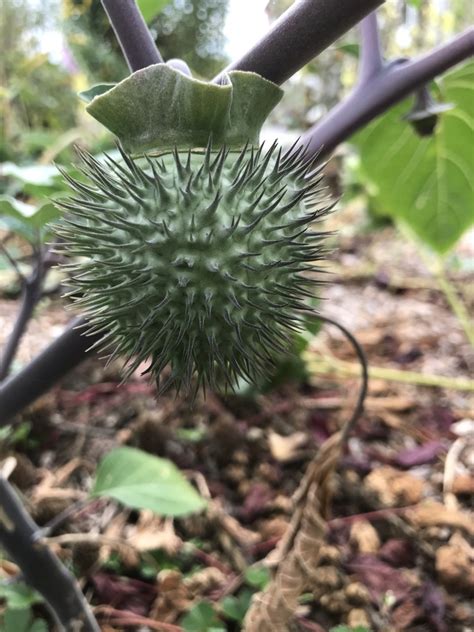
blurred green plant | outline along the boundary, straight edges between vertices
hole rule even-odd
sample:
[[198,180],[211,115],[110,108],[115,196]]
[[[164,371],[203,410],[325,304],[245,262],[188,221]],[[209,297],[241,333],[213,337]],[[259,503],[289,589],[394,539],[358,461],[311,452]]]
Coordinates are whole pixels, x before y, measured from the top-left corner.
[[223,624],[219,619],[212,604],[207,601],[202,601],[197,604],[181,619],[180,624],[185,632],[226,632],[226,629]]
[[47,632],[48,626],[44,619],[35,617],[32,608],[43,601],[40,595],[25,584],[21,582],[12,582],[8,579],[5,583],[0,583],[0,599],[4,601],[6,606],[0,618],[0,629],[4,632]]
[[46,145],[54,141],[58,134],[76,125],[77,102],[71,76],[67,69],[51,62],[46,53],[41,51],[39,40],[48,27],[49,2],[34,5],[26,0],[3,0],[0,15],[0,50],[2,50],[2,62],[0,66],[0,107],[2,111],[0,135],[0,161],[11,160],[17,161],[29,157],[39,156]]
[[190,67],[192,71],[201,77],[208,79],[218,73],[227,64],[227,59],[223,52],[225,47],[224,28],[228,0],[170,0],[158,17],[151,22],[152,30],[159,42],[159,48],[165,60],[178,57],[183,59]]

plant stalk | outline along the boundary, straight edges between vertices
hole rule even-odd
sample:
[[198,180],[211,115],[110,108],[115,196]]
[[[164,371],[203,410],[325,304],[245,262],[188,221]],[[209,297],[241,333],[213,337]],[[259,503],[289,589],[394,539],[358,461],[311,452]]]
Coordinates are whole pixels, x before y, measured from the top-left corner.
[[37,541],[35,537],[38,527],[24,509],[16,493],[5,477],[0,474],[0,543],[12,561],[20,568],[26,582],[42,595],[60,630],[68,632],[99,632],[100,629],[74,577],[65,568],[47,545]]
[[[370,378],[412,384],[410,385],[440,388],[451,390],[474,392],[474,380],[467,378],[460,378],[425,374],[413,371],[406,371],[369,365],[368,372]],[[335,375],[344,378],[358,377],[360,374],[360,369],[359,364],[341,360],[330,356],[316,356],[307,357],[306,362],[310,373],[322,375]]]
[[300,141],[308,155],[317,155],[322,158],[332,152],[337,145],[346,140],[359,129],[384,112],[394,104],[407,96],[420,86],[474,54],[474,28],[473,26],[447,43],[411,61],[393,62],[385,66],[365,82],[359,83],[351,94],[325,117],[304,134]]
[[37,254],[36,260],[32,274],[23,280],[23,289],[20,309],[12,331],[6,342],[0,362],[0,382],[2,382],[8,375],[22,337],[26,329],[41,294],[45,271],[43,256],[40,249]]
[[288,79],[307,63],[330,45],[369,13],[382,4],[385,0],[317,0],[297,0],[272,26],[266,35],[247,53],[240,59],[230,65],[213,80],[218,84],[221,80],[224,72],[239,70],[254,72],[279,85]]
[[140,12],[135,0],[101,0],[115,34],[131,72],[133,72],[154,64],[163,63],[163,59]]
[[65,331],[42,352],[20,371],[0,385],[0,426],[7,424],[17,414],[56,384],[67,372],[80,364],[88,356],[88,350],[98,338],[84,335],[77,329],[85,324],[85,319],[77,319],[67,327]]
[[472,347],[474,347],[474,326],[465,305],[459,297],[456,289],[449,280],[441,263],[436,269],[435,274],[437,282],[453,312],[457,318],[464,331],[467,338]]

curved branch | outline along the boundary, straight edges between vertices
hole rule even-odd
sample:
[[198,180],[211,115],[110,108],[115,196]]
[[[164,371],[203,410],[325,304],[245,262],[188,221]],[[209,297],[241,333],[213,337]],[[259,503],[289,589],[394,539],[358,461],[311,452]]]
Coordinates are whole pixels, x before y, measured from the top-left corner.
[[42,289],[45,273],[43,258],[39,250],[33,271],[29,277],[23,280],[23,288],[20,309],[12,331],[7,340],[0,361],[0,382],[4,380],[8,375],[23,335],[32,316],[37,303],[41,296]]
[[449,42],[428,53],[410,61],[395,63],[386,66],[364,83],[358,85],[350,95],[324,118],[303,135],[300,141],[309,156],[319,154],[321,158],[327,156],[337,145],[346,140],[360,128],[387,110],[390,106],[406,97],[418,87],[474,54],[474,29],[472,27]]
[[101,0],[131,72],[141,69],[153,64],[162,63],[163,59],[160,54],[137,5],[135,0]]
[[42,352],[20,371],[0,385],[0,426],[5,425],[16,415],[55,385],[66,373],[80,364],[88,355],[88,350],[98,338],[83,335],[78,329],[85,324],[85,319],[78,319],[68,326],[65,331]]
[[[355,25],[370,12],[382,4],[385,0],[318,0],[298,0],[276,21],[262,40],[240,59],[226,68],[224,72],[231,70],[240,70],[254,72],[277,84],[283,83],[308,62],[334,42],[338,38]],[[219,83],[222,73],[213,80]]]
[[72,632],[79,630],[83,632],[99,632],[99,627],[74,577],[61,563],[48,546],[35,539],[38,527],[24,509],[13,488],[5,477],[0,474],[0,543],[10,558],[20,568],[26,582],[43,596],[61,630]]

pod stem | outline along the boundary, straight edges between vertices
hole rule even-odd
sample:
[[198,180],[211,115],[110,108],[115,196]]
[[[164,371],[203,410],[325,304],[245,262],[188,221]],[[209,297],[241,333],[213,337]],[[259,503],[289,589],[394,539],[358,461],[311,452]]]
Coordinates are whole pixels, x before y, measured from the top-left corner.
[[163,59],[157,47],[135,0],[101,0],[115,34],[131,72],[133,72],[154,64],[163,63]]

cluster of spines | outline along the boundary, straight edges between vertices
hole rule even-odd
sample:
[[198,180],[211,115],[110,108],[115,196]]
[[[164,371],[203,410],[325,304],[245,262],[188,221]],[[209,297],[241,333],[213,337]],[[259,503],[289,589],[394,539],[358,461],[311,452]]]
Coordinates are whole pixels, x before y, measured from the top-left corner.
[[[298,330],[314,278],[306,274],[320,270],[313,263],[327,255],[321,243],[325,233],[311,231],[311,223],[321,219],[333,205],[325,203],[321,180],[322,167],[314,168],[314,158],[303,160],[304,149],[292,147],[284,154],[275,142],[269,149],[244,147],[232,164],[230,150],[224,147],[215,153],[210,142],[204,152],[172,152],[172,157],[144,155],[138,162],[119,147],[121,162],[106,156],[103,163],[81,150],[82,170],[88,184],[64,175],[77,195],[60,204],[67,214],[57,232],[63,240],[61,251],[87,259],[68,267],[75,302],[86,311],[89,333],[102,336],[97,345],[108,352],[110,359],[124,355],[129,376],[145,359],[149,359],[148,370],[158,379],[165,366],[171,364],[171,374],[164,386],[189,387],[196,373],[196,385],[217,387],[223,383],[233,387],[241,376],[251,382],[268,370],[276,355],[288,351],[292,331]],[[160,252],[176,242],[182,248],[184,241],[192,251],[197,242],[208,248],[213,257],[199,263],[193,287],[187,275],[176,272],[176,290],[166,288],[166,275],[183,267],[196,265],[192,256]],[[208,272],[217,276],[216,286],[207,287],[198,278]],[[233,248],[241,248],[237,254],[227,255]]]

